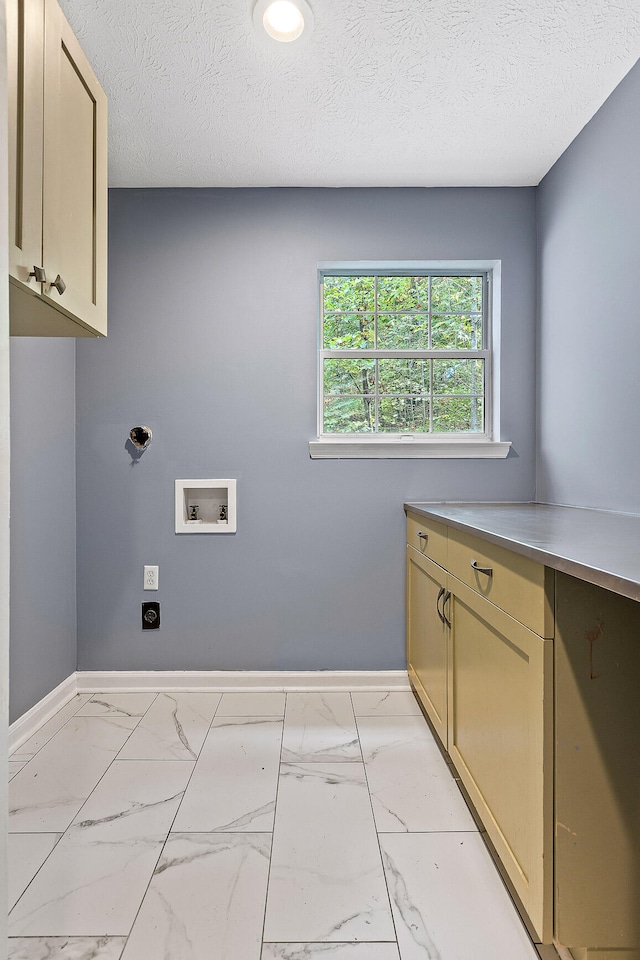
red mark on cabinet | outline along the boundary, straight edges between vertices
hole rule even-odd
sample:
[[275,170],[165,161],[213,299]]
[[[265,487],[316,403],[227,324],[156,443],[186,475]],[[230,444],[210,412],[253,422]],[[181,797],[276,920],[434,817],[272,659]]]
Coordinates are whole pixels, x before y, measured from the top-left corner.
[[604,625],[602,621],[598,620],[594,629],[585,632],[585,638],[589,644],[590,664],[590,680],[596,679],[596,675],[594,674],[593,655],[593,649],[595,641],[601,636],[604,628]]

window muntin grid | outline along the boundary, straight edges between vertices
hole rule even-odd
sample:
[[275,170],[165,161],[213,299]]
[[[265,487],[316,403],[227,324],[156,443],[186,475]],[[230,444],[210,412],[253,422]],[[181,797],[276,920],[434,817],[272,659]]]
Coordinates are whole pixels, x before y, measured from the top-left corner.
[[[321,275],[320,436],[406,435],[460,437],[489,436],[490,362],[488,318],[488,271],[449,271],[391,272],[327,271]],[[395,377],[386,374],[396,365]]]

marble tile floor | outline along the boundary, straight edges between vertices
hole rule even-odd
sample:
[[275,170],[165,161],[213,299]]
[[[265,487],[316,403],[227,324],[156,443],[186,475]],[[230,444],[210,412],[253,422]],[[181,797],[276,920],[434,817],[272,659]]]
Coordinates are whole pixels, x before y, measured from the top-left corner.
[[455,782],[411,693],[249,693],[108,694],[76,696],[10,757],[9,916],[9,960],[534,960],[550,956],[531,942],[505,890]]

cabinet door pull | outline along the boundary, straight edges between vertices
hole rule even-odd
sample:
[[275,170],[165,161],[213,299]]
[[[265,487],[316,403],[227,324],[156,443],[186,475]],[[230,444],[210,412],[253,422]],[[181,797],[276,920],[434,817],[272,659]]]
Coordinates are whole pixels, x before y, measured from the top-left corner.
[[428,540],[428,534],[423,532],[423,531],[418,530],[417,533],[418,538],[423,539],[426,543]]
[[34,264],[33,270],[28,276],[29,278],[34,277],[37,282],[42,283],[46,282],[46,276],[45,269]]
[[443,614],[441,613],[439,605],[440,600],[445,592],[445,588],[443,585],[440,589],[436,602],[436,606],[437,612],[439,618],[444,625],[445,619]]
[[489,577],[492,577],[493,573],[493,568],[489,567],[479,567],[476,560],[471,560],[471,567],[476,571],[484,574]]
[[55,279],[50,285],[49,290],[54,287],[55,287],[60,295],[64,293],[66,289],[66,285],[59,273]]
[[442,616],[443,618],[443,622],[446,626],[451,627],[451,622],[444,613],[444,609],[446,604],[451,596],[451,591],[447,590],[444,597],[442,605],[443,612]]

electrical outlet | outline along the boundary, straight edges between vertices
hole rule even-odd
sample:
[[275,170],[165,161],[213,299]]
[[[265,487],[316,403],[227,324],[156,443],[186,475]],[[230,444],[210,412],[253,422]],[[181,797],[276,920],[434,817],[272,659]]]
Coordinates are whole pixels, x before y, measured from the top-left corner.
[[160,625],[160,606],[159,602],[153,601],[147,601],[142,603],[142,630],[153,629],[159,629]]
[[158,590],[158,585],[159,567],[156,565],[144,565],[144,583],[143,590]]

